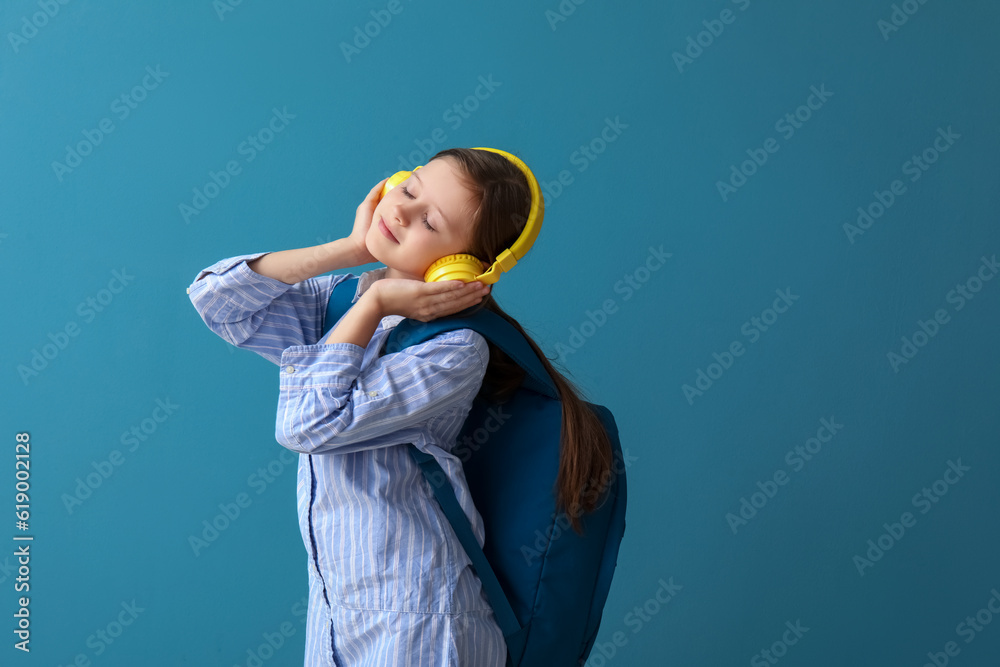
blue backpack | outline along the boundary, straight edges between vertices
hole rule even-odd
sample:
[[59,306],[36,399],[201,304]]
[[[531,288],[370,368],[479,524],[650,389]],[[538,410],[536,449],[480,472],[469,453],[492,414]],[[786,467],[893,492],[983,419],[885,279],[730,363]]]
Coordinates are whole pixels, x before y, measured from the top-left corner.
[[[409,319],[398,322],[380,354],[395,352],[450,330],[466,328],[474,330],[501,349],[528,374],[510,400],[498,406],[477,396],[457,440],[475,445],[456,446],[475,505],[485,524],[485,546],[481,549],[444,473],[434,458],[410,444],[409,451],[419,466],[476,570],[503,634],[508,648],[507,667],[577,667],[584,664],[595,642],[625,529],[626,482],[624,462],[615,419],[606,407],[588,403],[602,421],[614,449],[613,476],[597,510],[580,516],[583,537],[572,530],[565,512],[557,513],[553,488],[560,462],[561,402],[554,384],[526,339],[501,316],[483,308],[469,317],[459,313],[426,323]],[[358,278],[339,282],[330,298],[323,325],[324,336],[352,305]],[[498,425],[491,429],[483,427],[490,421]]]

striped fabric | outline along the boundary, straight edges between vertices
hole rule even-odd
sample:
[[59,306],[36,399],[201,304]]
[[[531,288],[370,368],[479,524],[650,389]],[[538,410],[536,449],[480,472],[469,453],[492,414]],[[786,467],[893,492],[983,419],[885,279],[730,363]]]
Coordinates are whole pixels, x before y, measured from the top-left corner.
[[[188,290],[191,301],[209,328],[233,345],[256,352],[279,366],[280,389],[275,434],[279,444],[299,454],[297,485],[299,523],[308,558],[309,598],[304,665],[308,667],[494,667],[505,666],[507,646],[468,558],[422,475],[406,449],[408,441],[436,458],[447,475],[481,545],[485,536],[482,519],[474,506],[459,459],[450,452],[484,376],[489,352],[484,338],[470,329],[452,331],[400,352],[377,357],[383,342],[402,316],[385,316],[366,349],[350,343],[317,344],[332,287],[355,274],[321,276],[292,285],[254,273],[245,263],[267,253],[258,253],[227,258],[199,272]],[[386,271],[382,268],[361,274],[355,300]]]

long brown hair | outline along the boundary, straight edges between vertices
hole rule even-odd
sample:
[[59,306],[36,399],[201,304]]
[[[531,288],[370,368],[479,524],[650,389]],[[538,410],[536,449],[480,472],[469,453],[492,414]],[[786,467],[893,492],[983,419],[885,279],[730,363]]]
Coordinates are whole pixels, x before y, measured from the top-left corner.
[[[611,480],[613,451],[608,435],[601,421],[582,398],[580,392],[560,373],[518,322],[499,307],[491,292],[479,305],[503,317],[527,340],[558,389],[562,407],[562,422],[559,471],[555,486],[557,509],[566,512],[574,530],[581,535],[580,513],[593,511]],[[491,265],[499,254],[517,239],[524,227],[531,204],[531,194],[527,178],[519,168],[503,156],[492,152],[465,148],[449,148],[436,153],[431,160],[447,157],[454,160],[466,186],[477,195],[480,204],[474,215],[470,246],[464,251]],[[496,403],[504,403],[521,384],[526,373],[496,346],[489,342],[489,360],[480,395]]]

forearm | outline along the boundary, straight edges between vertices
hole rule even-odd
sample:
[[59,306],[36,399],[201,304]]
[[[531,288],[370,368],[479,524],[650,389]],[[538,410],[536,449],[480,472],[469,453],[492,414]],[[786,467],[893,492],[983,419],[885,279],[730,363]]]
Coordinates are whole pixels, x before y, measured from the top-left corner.
[[357,247],[347,237],[330,242],[310,247],[273,252],[248,262],[247,266],[255,272],[291,285],[328,272],[356,266],[361,263]]
[[350,343],[366,349],[383,316],[382,311],[373,291],[369,289],[361,297],[347,312],[328,335],[319,341],[319,344]]

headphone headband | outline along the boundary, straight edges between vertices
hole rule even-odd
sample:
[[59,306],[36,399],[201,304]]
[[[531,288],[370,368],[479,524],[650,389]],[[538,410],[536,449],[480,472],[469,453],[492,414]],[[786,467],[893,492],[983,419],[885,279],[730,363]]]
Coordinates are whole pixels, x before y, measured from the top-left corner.
[[509,271],[527,252],[532,246],[539,234],[544,216],[544,199],[537,180],[529,168],[522,160],[508,152],[499,149],[484,147],[475,147],[474,150],[487,150],[504,156],[522,171],[528,182],[532,200],[527,220],[521,233],[512,246],[500,253],[492,266],[481,276],[477,278],[494,277],[482,281],[488,283],[494,283],[499,277],[499,273]]

